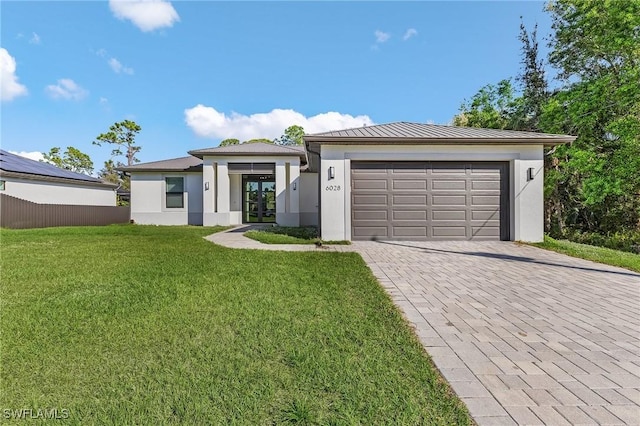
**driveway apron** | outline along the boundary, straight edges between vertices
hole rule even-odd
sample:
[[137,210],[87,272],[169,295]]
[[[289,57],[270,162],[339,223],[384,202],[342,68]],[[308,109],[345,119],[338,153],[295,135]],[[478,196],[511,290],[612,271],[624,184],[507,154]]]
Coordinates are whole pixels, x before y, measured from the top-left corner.
[[395,242],[355,242],[351,248],[359,252],[410,323],[437,367],[469,409],[476,422],[481,425],[540,424],[617,424],[640,425],[640,274],[510,242]]

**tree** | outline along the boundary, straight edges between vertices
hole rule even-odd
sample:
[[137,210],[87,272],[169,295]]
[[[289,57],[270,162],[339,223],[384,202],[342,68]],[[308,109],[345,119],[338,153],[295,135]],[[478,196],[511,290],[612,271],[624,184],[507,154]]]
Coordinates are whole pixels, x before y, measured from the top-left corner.
[[297,145],[303,145],[304,142],[303,139],[305,132],[302,126],[296,125],[292,125],[285,130],[283,135],[279,138],[275,140],[276,144],[288,146]]
[[565,229],[606,233],[633,229],[640,230],[640,100],[640,3],[636,1],[580,1],[556,0],[549,4],[548,9],[552,15],[554,34],[550,42],[550,62],[559,69],[559,79],[565,86],[553,95],[543,109],[540,126],[544,131],[576,134],[579,138],[570,146],[560,147],[551,154],[551,161],[555,166],[548,175],[546,187],[562,188],[561,193],[553,195],[558,209],[550,226],[552,232],[563,233]]
[[130,177],[123,172],[116,169],[125,165],[120,161],[114,161],[114,157],[124,156],[127,162],[126,165],[130,166],[139,161],[135,155],[141,150],[140,146],[135,145],[135,137],[141,131],[141,127],[133,121],[127,120],[113,124],[107,133],[100,134],[93,143],[101,147],[104,142],[113,146],[111,153],[112,158],[106,161],[103,168],[99,173],[99,177],[106,181],[119,184],[124,190],[130,190]]
[[254,143],[264,143],[273,144],[274,142],[274,141],[269,139],[263,138],[257,138],[255,139],[251,139],[243,142],[243,144]]
[[219,145],[221,147],[240,144],[240,141],[237,139],[233,138],[229,138],[221,141]]
[[67,147],[67,149],[61,157],[60,152],[60,147],[53,147],[49,152],[44,154],[44,160],[40,161],[45,161],[55,165],[58,167],[78,173],[90,175],[93,173],[93,162],[88,155],[73,147]]
[[640,3],[636,0],[623,1],[613,0],[554,0],[548,4],[547,9],[551,14],[554,33],[549,43],[551,50],[548,61],[560,70],[560,78],[566,82],[573,77],[584,79],[610,74],[618,74],[624,69],[637,69],[640,62]]
[[521,62],[523,69],[517,78],[522,87],[522,94],[521,111],[517,114],[522,121],[518,127],[524,130],[533,131],[539,131],[539,120],[544,106],[549,99],[548,84],[545,75],[544,60],[539,57],[537,34],[537,23],[530,35],[522,21],[521,23],[519,39],[522,44],[522,55]]
[[517,124],[520,120],[516,113],[520,110],[521,98],[516,98],[513,86],[510,79],[506,79],[501,81],[496,85],[489,84],[483,87],[468,101],[463,102],[460,108],[460,113],[453,118],[453,124],[457,126],[490,128],[495,129],[513,129],[518,127]]
[[612,233],[622,231],[640,231],[640,100],[640,2],[603,0],[554,0],[546,7],[552,16],[554,34],[550,37],[548,62],[557,68],[561,87],[550,93],[544,71],[544,60],[539,58],[536,27],[530,34],[521,22],[519,38],[522,44],[522,71],[518,78],[523,94],[517,99],[505,83],[485,86],[468,102],[463,103],[460,114],[454,117],[454,123],[459,125],[572,134],[578,136],[574,144],[555,147],[545,154],[545,204],[546,230],[554,236],[570,237],[576,232]]
[[[123,182],[124,174],[116,169],[116,165],[112,159],[110,159],[104,162],[104,166],[99,173],[99,177],[104,181],[116,184],[121,184],[124,188]],[[128,185],[125,189],[129,189]]]
[[102,142],[114,146],[111,155],[112,157],[125,156],[128,167],[139,161],[135,156],[142,148],[135,145],[135,136],[141,131],[141,127],[133,121],[125,120],[121,122],[117,122],[112,125],[107,133],[100,134],[92,144],[102,146]]

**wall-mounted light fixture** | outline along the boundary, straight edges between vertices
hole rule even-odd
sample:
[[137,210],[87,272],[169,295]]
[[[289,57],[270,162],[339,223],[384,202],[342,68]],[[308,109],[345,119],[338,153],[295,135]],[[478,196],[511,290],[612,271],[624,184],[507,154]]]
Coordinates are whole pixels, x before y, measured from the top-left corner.
[[335,177],[335,167],[331,166],[330,166],[328,170],[328,173],[329,179],[334,179]]
[[292,185],[292,188],[294,191],[297,190],[297,184],[295,181]]
[[208,190],[209,190],[209,182],[205,182],[204,187],[205,191]]
[[527,180],[530,181],[534,179],[534,169],[535,168],[531,167],[527,169]]

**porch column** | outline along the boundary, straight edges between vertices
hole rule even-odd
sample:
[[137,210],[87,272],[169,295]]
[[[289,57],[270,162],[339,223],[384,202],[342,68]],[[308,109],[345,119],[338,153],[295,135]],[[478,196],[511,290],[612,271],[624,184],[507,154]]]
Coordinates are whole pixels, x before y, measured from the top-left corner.
[[218,225],[230,225],[230,181],[228,171],[228,166],[227,161],[217,161],[217,179],[216,183],[217,207]]
[[283,226],[286,226],[286,188],[287,184],[286,177],[286,163],[283,161],[276,161],[275,168],[276,200],[276,223]]
[[203,226],[213,226],[218,224],[214,214],[216,212],[215,205],[215,191],[216,185],[215,172],[213,160],[209,158],[205,158],[203,161],[203,185],[202,189],[203,193]]
[[300,205],[299,199],[300,197],[300,172],[299,161],[292,161],[289,165],[289,205],[290,209],[288,213],[290,216],[289,220],[292,226],[300,226],[300,221],[299,217]]

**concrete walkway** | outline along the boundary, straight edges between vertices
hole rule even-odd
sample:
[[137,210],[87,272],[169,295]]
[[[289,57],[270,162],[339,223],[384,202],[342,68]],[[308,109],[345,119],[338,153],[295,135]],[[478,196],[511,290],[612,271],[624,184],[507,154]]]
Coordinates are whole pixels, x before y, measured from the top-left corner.
[[347,245],[325,245],[318,247],[313,244],[265,244],[255,240],[245,237],[244,233],[250,230],[268,229],[269,225],[243,225],[221,232],[207,236],[205,239],[219,245],[231,248],[242,249],[256,249],[278,251],[316,251],[320,252],[325,251],[354,251],[354,247]]
[[437,367],[466,405],[479,425],[521,425],[617,424],[640,425],[640,274],[510,242],[356,242],[350,246],[334,246],[318,249],[314,246],[266,245],[242,236],[244,230],[236,229],[206,237],[215,243],[231,247],[280,250],[353,251],[360,253],[378,279],[415,329],[416,333]]

